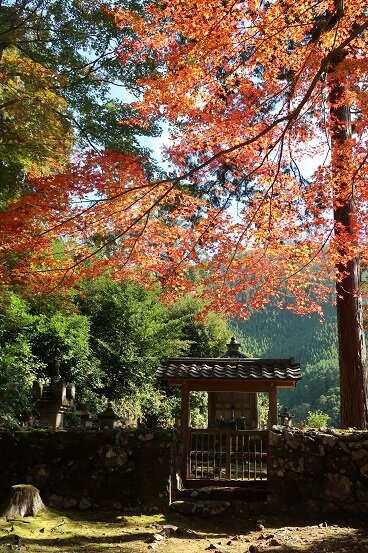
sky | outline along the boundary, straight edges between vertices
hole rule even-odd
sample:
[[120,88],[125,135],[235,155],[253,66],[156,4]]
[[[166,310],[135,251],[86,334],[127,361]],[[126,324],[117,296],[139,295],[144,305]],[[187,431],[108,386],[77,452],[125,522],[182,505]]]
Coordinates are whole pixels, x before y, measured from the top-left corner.
[[[162,150],[165,146],[170,146],[171,143],[169,133],[168,127],[163,124],[161,136],[157,137],[149,137],[141,136],[137,137],[138,142],[144,147],[148,147],[152,152],[152,156],[166,169],[167,165],[163,159]],[[318,166],[324,161],[325,154],[310,158],[312,157],[307,157],[300,162],[299,167],[303,175],[307,179],[309,179],[315,171]],[[137,98],[125,88],[111,85],[111,96],[121,102],[126,103],[134,102]],[[231,209],[236,216],[233,205]]]

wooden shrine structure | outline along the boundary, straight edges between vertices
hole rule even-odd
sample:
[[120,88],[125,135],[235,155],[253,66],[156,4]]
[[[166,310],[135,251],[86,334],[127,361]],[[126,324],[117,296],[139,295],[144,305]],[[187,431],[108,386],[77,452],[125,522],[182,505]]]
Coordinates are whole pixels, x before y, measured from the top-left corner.
[[[179,386],[181,390],[182,479],[187,482],[193,480],[223,483],[235,481],[260,480],[267,478],[267,429],[278,423],[277,402],[277,388],[294,388],[301,377],[300,366],[293,358],[273,359],[248,358],[239,350],[240,346],[233,337],[227,347],[227,352],[216,358],[168,358],[157,370],[157,377],[172,386]],[[190,391],[208,391],[208,429],[192,429],[190,417]],[[268,420],[264,428],[259,429],[258,392],[266,392],[269,397],[269,407]]]

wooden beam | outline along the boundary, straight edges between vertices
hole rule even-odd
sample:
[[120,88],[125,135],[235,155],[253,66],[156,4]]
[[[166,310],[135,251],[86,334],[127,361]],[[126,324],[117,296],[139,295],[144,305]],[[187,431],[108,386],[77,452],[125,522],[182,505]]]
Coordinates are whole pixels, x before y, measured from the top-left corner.
[[185,480],[188,476],[188,457],[190,444],[189,443],[190,431],[189,433],[190,421],[190,401],[189,388],[186,383],[182,385],[181,398],[181,425],[182,447],[182,479]]
[[168,384],[172,386],[188,386],[189,390],[213,392],[217,391],[222,392],[269,392],[272,385],[281,388],[295,388],[295,381],[284,381],[278,382],[265,380],[261,381],[228,380],[220,380],[200,379],[196,380],[192,379],[185,380],[179,379],[168,379]]
[[270,429],[273,425],[277,425],[277,390],[276,385],[272,384],[269,391],[269,421]]

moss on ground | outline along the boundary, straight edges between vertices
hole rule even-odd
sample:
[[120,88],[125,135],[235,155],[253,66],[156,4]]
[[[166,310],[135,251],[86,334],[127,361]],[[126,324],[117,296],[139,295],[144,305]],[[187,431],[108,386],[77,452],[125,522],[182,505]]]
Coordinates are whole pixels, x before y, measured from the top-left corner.
[[176,515],[124,516],[118,514],[103,513],[59,512],[47,509],[35,517],[8,519],[0,518],[0,553],[12,551],[24,551],[30,553],[134,553],[149,552],[148,543],[153,534],[159,532],[161,524],[170,524],[191,529],[198,533],[186,536],[170,537],[157,547],[158,553],[203,553],[210,544],[221,544],[230,553],[246,553],[252,544],[257,546],[259,550],[271,553],[318,552],[334,553],[345,551],[352,553],[368,553],[368,531],[365,524],[354,521],[324,525],[304,521],[267,517],[264,529],[256,529],[256,519],[233,517],[204,520]]

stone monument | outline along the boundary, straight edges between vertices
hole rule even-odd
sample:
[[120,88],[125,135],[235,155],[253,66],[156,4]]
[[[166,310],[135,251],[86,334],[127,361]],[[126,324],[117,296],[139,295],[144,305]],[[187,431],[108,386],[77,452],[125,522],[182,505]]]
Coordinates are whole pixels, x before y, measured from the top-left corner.
[[63,427],[64,413],[70,410],[73,405],[75,398],[75,383],[66,383],[61,379],[59,370],[60,366],[60,361],[54,363],[53,372],[50,384],[46,385],[39,381],[33,382],[33,392],[37,402],[36,407],[39,414],[39,425],[50,427],[55,429]]

